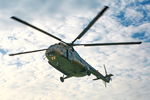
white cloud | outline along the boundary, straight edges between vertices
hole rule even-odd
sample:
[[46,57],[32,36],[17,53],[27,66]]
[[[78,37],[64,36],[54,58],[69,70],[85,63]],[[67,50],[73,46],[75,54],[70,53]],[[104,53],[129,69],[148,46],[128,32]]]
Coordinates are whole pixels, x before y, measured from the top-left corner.
[[128,20],[132,20],[133,21],[134,19],[135,23],[138,19],[139,20],[143,18],[143,14],[140,12],[139,12],[132,8],[127,8],[125,14],[126,19]]
[[[137,27],[133,26],[125,27],[118,22],[111,14],[116,13],[120,11],[119,6],[125,8],[128,3],[123,1],[120,3],[115,2],[115,0],[111,2],[107,0],[103,3],[101,2],[94,8],[94,4],[100,1],[88,1],[87,4],[81,3],[76,0],[76,3],[68,2],[57,2],[52,0],[51,2],[49,1],[42,2],[36,1],[26,1],[18,2],[17,6],[12,2],[7,2],[3,3],[6,5],[1,12],[0,16],[1,20],[0,26],[0,48],[8,50],[6,55],[0,53],[0,89],[0,99],[3,100],[20,100],[18,99],[25,100],[62,100],[62,98],[65,100],[88,100],[86,99],[98,100],[104,98],[107,100],[121,100],[134,100],[132,99],[141,100],[148,100],[150,91],[149,82],[150,82],[149,77],[149,67],[150,63],[149,52],[150,48],[149,43],[144,43],[139,46],[120,46],[98,47],[76,47],[76,49],[83,58],[102,73],[104,73],[103,67],[99,67],[105,63],[109,73],[113,73],[115,75],[112,82],[105,88],[102,81],[92,81],[94,76],[79,78],[72,78],[68,79],[63,83],[59,82],[59,78],[62,74],[56,70],[48,64],[46,58],[44,61],[44,51],[42,52],[25,55],[18,56],[14,57],[9,57],[7,54],[10,53],[43,48],[47,47],[52,44],[56,43],[57,41],[33,29],[26,27],[26,26],[14,21],[11,21],[10,16],[15,15],[34,24],[35,25],[63,39],[68,42],[72,41],[82,30],[83,26],[89,22],[102,7],[106,4],[110,5],[111,7],[104,15],[92,28],[80,41],[82,43],[90,42],[129,41],[137,41],[131,37],[133,33],[138,32],[142,30],[146,31],[146,34],[149,34],[149,23],[145,23]],[[128,15],[126,14],[128,18],[134,18],[138,15],[143,16],[134,10],[131,12],[135,15],[130,14],[130,9]],[[56,8],[55,12],[51,12],[52,8]],[[64,9],[62,9],[63,5],[66,5]],[[37,6],[32,6],[33,3]],[[62,12],[59,13],[60,8]],[[119,4],[121,5],[114,5]]]

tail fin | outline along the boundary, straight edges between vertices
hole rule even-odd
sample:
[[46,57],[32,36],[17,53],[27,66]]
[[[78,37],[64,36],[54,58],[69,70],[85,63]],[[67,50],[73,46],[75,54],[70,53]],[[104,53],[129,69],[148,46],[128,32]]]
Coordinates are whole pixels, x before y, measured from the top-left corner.
[[105,73],[106,75],[105,74],[106,82],[110,83],[109,82],[111,79],[112,81],[111,76],[113,76],[113,74],[109,74],[108,76],[107,71],[105,65],[104,66]]
[[109,83],[112,79],[111,76],[115,76],[113,74],[109,74],[108,76],[107,73],[105,77],[107,81],[105,81]]
[[107,71],[105,66],[104,64],[105,76],[98,72],[96,72],[100,75],[96,75],[97,77],[98,78],[92,80],[95,80],[102,79],[104,82],[106,88],[106,83],[108,83],[112,80],[111,77],[115,75],[111,74],[107,74]]

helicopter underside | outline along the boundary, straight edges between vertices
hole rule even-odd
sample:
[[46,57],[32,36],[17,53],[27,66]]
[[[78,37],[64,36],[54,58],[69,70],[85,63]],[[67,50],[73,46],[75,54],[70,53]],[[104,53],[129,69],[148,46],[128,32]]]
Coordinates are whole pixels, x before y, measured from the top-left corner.
[[54,67],[56,69],[61,72],[68,77],[82,77],[86,75],[87,75],[87,71],[85,67],[79,63],[75,61],[72,61],[67,58],[66,57],[55,54],[54,56],[54,54],[50,56],[47,56],[48,61],[49,59],[48,63]]

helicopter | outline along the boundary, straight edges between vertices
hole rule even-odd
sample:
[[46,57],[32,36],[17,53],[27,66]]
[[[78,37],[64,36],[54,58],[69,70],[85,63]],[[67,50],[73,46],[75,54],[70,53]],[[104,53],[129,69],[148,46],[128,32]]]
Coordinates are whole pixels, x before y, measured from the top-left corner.
[[42,51],[46,50],[45,54],[49,64],[57,70],[61,72],[63,75],[60,79],[61,82],[64,82],[64,80],[73,77],[82,77],[87,75],[89,76],[92,74],[96,76],[96,78],[92,80],[96,80],[100,79],[104,81],[105,82],[105,86],[106,88],[106,83],[109,83],[113,74],[107,74],[107,71],[105,66],[104,64],[105,75],[103,75],[97,70],[86,62],[77,52],[76,50],[75,52],[74,46],[101,46],[118,45],[129,45],[136,44],[140,44],[143,42],[122,42],[106,43],[102,43],[84,44],[76,44],[75,42],[76,40],[81,38],[94,24],[106,11],[109,7],[108,6],[104,6],[104,7],[90,22],[83,30],[71,43],[67,43],[59,38],[37,27],[21,19],[14,16],[11,17],[12,19],[17,21],[28,26],[41,32],[59,41],[60,42],[49,46],[48,48],[44,49],[35,50],[31,51],[21,52],[17,53],[9,54],[9,56],[13,56],[17,55],[30,53]]

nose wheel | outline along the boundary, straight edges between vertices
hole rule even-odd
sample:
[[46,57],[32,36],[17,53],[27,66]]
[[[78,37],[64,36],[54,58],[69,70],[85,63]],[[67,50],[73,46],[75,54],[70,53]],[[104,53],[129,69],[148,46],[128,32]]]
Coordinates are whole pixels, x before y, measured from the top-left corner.
[[60,77],[60,81],[63,83],[65,79],[72,77],[70,76],[66,76],[65,78],[63,74],[63,77]]

